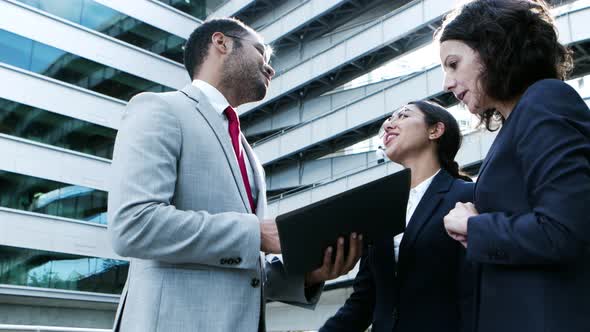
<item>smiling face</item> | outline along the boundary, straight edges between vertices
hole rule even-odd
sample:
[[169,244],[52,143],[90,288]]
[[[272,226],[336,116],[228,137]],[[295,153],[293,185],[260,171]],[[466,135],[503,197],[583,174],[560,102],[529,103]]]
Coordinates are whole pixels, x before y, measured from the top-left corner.
[[405,165],[404,161],[419,155],[432,148],[429,136],[429,128],[426,123],[424,115],[416,105],[409,104],[394,113],[383,123],[380,134],[382,138],[383,146],[386,154],[390,160]]
[[271,50],[263,44],[261,38],[255,33],[249,32],[242,36],[228,36],[230,39],[234,39],[232,50],[224,64],[222,85],[238,87],[238,97],[244,103],[249,102],[258,101],[264,98],[275,72],[268,62]]
[[444,81],[444,90],[452,92],[458,100],[465,104],[470,112],[474,114],[480,114],[487,109],[492,108],[489,104],[489,99],[483,92],[481,88],[480,79],[481,74],[484,69],[479,56],[477,52],[461,41],[455,40],[448,40],[440,43],[440,57],[443,70],[445,74]]

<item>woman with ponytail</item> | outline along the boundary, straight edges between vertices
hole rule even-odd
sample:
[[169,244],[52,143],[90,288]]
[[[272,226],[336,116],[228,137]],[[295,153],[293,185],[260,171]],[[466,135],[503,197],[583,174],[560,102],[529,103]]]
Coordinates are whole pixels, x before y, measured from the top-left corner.
[[428,101],[414,101],[394,112],[383,124],[380,133],[386,155],[391,160],[411,169],[411,189],[407,208],[405,232],[385,241],[375,243],[364,251],[359,272],[355,279],[353,292],[341,309],[325,323],[319,332],[354,331],[363,332],[372,324],[372,332],[432,332],[471,331],[472,303],[471,269],[464,259],[465,251],[459,242],[453,241],[445,232],[443,217],[458,203],[473,200],[473,185],[468,177],[461,175],[454,159],[461,144],[461,135],[458,124],[452,115],[442,107]]

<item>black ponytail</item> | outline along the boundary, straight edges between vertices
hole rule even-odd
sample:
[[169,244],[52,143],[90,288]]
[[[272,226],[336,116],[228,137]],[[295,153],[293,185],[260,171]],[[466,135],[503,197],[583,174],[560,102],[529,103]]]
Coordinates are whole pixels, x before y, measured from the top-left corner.
[[468,182],[472,182],[472,180],[469,176],[465,175],[460,172],[458,163],[456,161],[447,159],[441,159],[440,152],[439,154],[439,161],[441,164],[441,168],[445,170],[455,178],[461,179]]

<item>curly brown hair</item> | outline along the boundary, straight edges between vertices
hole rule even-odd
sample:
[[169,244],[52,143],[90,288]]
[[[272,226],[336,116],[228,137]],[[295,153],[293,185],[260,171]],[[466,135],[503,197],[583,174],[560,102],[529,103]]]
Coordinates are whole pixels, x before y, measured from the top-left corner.
[[[456,9],[446,16],[441,27],[435,33],[435,38],[441,43],[448,40],[458,40],[463,42],[479,54],[484,69],[479,78],[483,93],[489,97],[500,102],[513,100],[522,94],[531,85],[537,81],[549,78],[564,80],[573,68],[572,51],[559,43],[556,27],[547,3],[542,0],[474,0]],[[487,109],[478,117],[488,130],[498,129],[492,127],[496,120],[503,121],[501,114],[494,109]]]

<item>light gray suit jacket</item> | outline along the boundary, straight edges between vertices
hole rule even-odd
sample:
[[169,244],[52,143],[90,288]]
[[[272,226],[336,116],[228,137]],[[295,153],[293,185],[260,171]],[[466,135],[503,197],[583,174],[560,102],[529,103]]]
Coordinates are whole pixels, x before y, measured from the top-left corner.
[[115,252],[131,259],[128,281],[122,295],[114,329],[124,332],[258,331],[260,317],[264,312],[261,302],[263,297],[313,308],[322,290],[317,290],[310,302],[304,295],[303,276],[287,276],[280,262],[266,263],[260,252],[259,220],[263,218],[266,210],[265,178],[263,168],[243,136],[241,141],[253,167],[256,185],[259,189],[256,215],[252,214],[240,171],[227,129],[220,114],[215,111],[198,88],[188,84],[182,91],[163,93],[143,93],[136,96],[128,103],[116,140],[112,168],[112,183],[109,193],[108,210],[110,235]]

